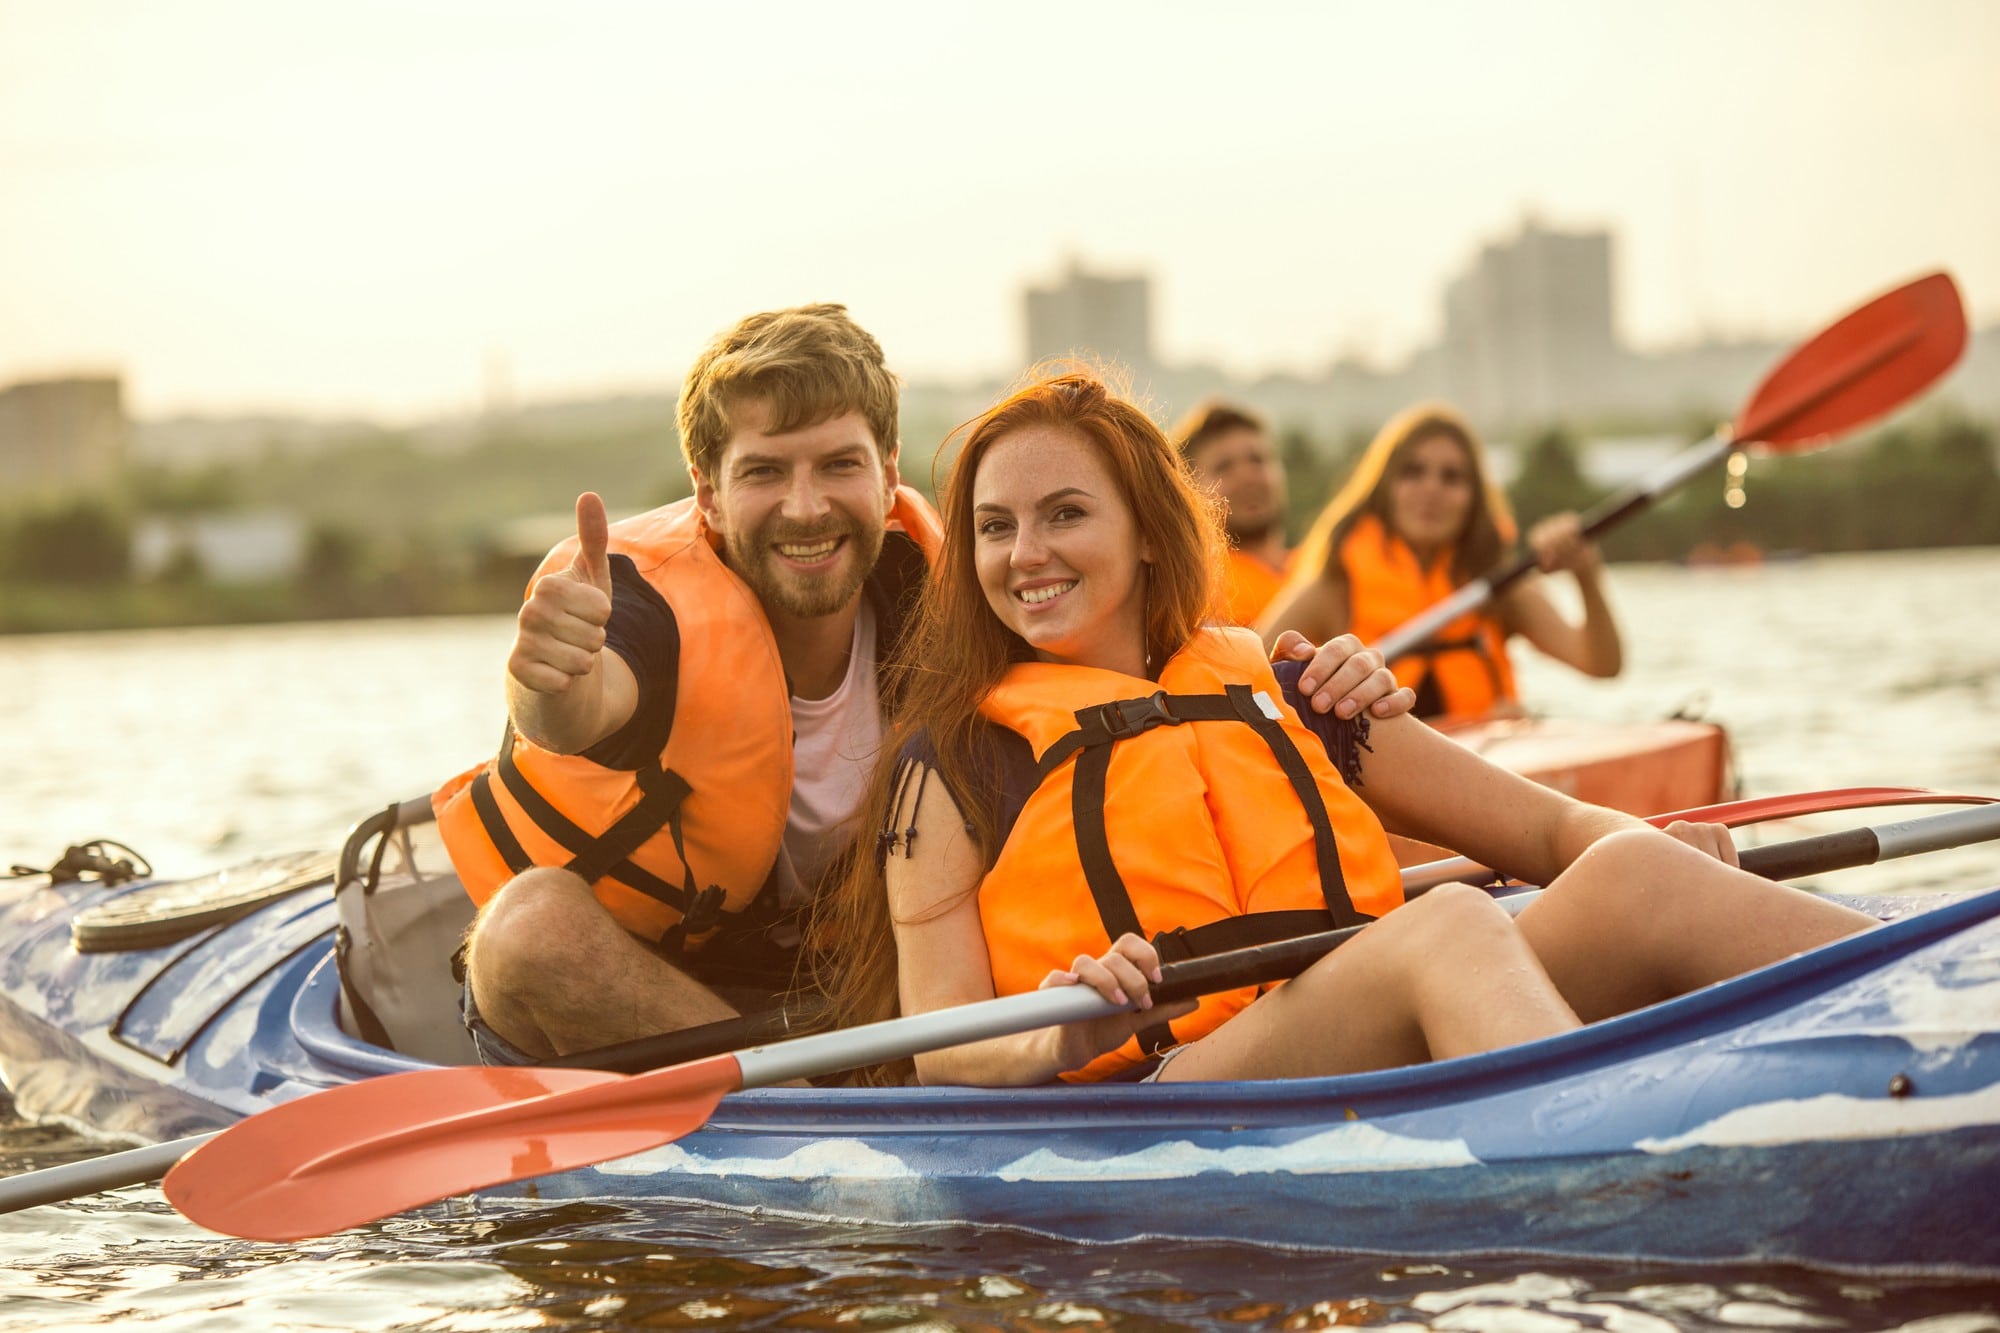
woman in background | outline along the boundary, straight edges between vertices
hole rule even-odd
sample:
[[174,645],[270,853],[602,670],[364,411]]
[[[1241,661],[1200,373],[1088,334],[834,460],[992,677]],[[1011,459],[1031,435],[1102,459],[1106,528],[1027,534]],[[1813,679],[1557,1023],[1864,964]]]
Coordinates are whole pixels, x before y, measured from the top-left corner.
[[[1425,403],[1407,410],[1382,427],[1352,475],[1323,510],[1296,556],[1293,576],[1257,623],[1267,643],[1288,628],[1319,640],[1349,631],[1371,644],[1495,566],[1515,537],[1514,521],[1476,435],[1455,411]],[[1574,623],[1555,607],[1541,578],[1532,574],[1501,591],[1486,607],[1452,621],[1426,645],[1389,664],[1401,683],[1416,690],[1419,717],[1469,717],[1519,706],[1506,640],[1519,634],[1547,655],[1591,676],[1614,677],[1622,667],[1622,641],[1605,593],[1601,555],[1572,512],[1537,523],[1527,539],[1542,572],[1569,571],[1582,594],[1582,620]]]

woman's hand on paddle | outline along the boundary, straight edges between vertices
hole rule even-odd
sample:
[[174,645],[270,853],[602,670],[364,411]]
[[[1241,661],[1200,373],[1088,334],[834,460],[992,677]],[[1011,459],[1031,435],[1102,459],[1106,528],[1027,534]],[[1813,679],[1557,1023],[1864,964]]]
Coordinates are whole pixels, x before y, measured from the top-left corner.
[[1162,978],[1156,947],[1139,936],[1127,932],[1101,956],[1078,955],[1068,970],[1052,970],[1040,984],[1040,988],[1078,984],[1089,985],[1112,1004],[1135,1004],[1133,1011],[1055,1028],[1057,1039],[1056,1062],[1061,1072],[1079,1068],[1101,1054],[1116,1049],[1140,1029],[1193,1012],[1197,1003],[1191,999],[1155,1006],[1149,988]]
[[1539,568],[1544,572],[1568,571],[1579,576],[1599,572],[1602,564],[1601,553],[1595,541],[1584,535],[1580,517],[1573,511],[1551,516],[1535,524],[1528,534],[1528,544],[1534,554]]
[[1676,820],[1666,825],[1663,830],[1667,835],[1685,843],[1714,858],[1732,866],[1740,865],[1738,853],[1729,830],[1724,824]]
[[1414,690],[1399,685],[1379,654],[1368,648],[1353,634],[1341,634],[1316,647],[1296,631],[1286,630],[1273,644],[1271,661],[1311,659],[1298,680],[1299,693],[1315,711],[1352,719],[1366,709],[1371,717],[1386,718],[1406,713],[1415,705]]

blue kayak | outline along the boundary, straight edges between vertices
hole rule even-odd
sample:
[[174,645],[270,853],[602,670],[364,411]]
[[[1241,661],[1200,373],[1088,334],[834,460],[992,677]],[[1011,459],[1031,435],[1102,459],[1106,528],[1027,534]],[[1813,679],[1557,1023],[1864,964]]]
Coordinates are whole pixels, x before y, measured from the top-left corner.
[[[492,1192],[530,1198],[640,1198],[880,1224],[969,1223],[1018,1227],[1078,1240],[1215,1239],[1388,1256],[1556,1255],[1624,1260],[1786,1262],[1877,1272],[2000,1272],[2000,888],[1977,894],[1849,900],[1888,920],[1883,927],[1702,991],[1569,1034],[1479,1056],[1357,1076],[1258,1083],[1066,1086],[1024,1090],[770,1088],[731,1095],[705,1127],[668,1147]],[[51,884],[46,876],[0,882],[0,1068],[21,1112],[155,1142],[220,1128],[285,1099],[434,1061],[358,1037],[355,984],[373,911],[423,879],[384,870],[379,848],[403,833],[395,809],[359,828],[339,857],[274,858],[200,881]],[[443,909],[456,886],[433,878],[422,887]]]

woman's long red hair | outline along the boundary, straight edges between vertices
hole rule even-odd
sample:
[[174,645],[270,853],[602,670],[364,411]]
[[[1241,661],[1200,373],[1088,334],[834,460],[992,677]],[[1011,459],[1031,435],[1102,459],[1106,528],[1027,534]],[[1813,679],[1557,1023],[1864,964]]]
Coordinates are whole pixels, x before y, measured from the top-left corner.
[[[952,434],[959,444],[941,500],[944,544],[894,665],[898,710],[863,806],[838,885],[824,897],[814,932],[817,976],[842,1024],[877,1020],[895,1013],[897,961],[885,889],[875,849],[875,832],[893,823],[896,759],[911,737],[926,736],[936,757],[934,772],[949,791],[963,795],[990,791],[990,775],[974,760],[983,726],[978,708],[1011,664],[1035,657],[1028,644],[999,620],[988,605],[975,564],[974,484],[981,462],[993,446],[1013,432],[1038,427],[1067,432],[1093,446],[1107,463],[1152,558],[1146,572],[1146,648],[1149,662],[1163,664],[1213,617],[1226,545],[1219,509],[1154,422],[1092,370],[1042,366],[1006,398]],[[987,869],[998,856],[1000,837],[992,804],[968,798],[963,812]]]

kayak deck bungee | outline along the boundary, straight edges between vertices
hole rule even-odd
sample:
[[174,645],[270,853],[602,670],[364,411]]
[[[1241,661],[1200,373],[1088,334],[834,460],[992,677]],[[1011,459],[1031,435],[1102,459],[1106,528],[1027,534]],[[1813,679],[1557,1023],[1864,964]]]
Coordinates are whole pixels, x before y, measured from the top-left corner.
[[[2000,1232],[1987,1217],[2000,1185],[2000,889],[1938,903],[1872,899],[1871,909],[1908,913],[1881,928],[1671,1002],[1522,1047],[1426,1066],[1333,1078],[1247,1084],[1105,1085],[1016,1090],[770,1088],[726,1097],[705,1126],[672,1145],[493,1192],[504,1197],[654,1199],[889,1224],[977,1222],[1105,1242],[1154,1235],[1409,1256],[1508,1253],[1720,1261],[1790,1260],[1873,1271],[2000,1270]],[[135,889],[22,882],[0,886],[0,1064],[24,1111],[154,1140],[219,1128],[274,1104],[358,1079],[429,1067],[341,1029],[332,900],[316,891],[280,897],[180,942],[123,952],[76,953],[69,942],[74,917]]]

